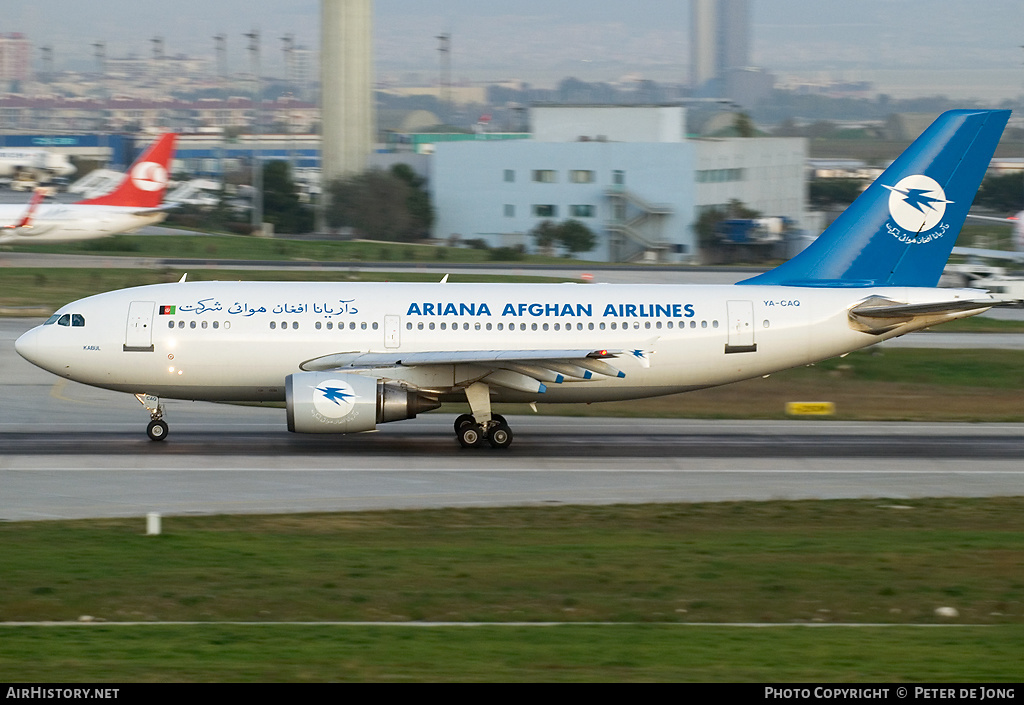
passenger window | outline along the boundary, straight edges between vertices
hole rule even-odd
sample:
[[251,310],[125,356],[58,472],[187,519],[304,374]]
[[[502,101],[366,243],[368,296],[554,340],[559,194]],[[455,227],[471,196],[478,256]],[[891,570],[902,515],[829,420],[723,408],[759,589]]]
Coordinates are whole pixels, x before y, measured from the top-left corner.
[[85,320],[83,315],[79,314],[71,314],[71,325],[74,327],[85,327]]

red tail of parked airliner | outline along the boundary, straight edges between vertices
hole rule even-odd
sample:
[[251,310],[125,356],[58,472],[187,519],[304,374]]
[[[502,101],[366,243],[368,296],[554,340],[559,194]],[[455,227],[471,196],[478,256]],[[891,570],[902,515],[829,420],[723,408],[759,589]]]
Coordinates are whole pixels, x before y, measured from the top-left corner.
[[165,133],[137,158],[118,187],[106,195],[77,202],[82,205],[95,205],[118,206],[141,208],[156,208],[161,205],[168,185],[170,162],[173,155],[176,135],[172,133]]

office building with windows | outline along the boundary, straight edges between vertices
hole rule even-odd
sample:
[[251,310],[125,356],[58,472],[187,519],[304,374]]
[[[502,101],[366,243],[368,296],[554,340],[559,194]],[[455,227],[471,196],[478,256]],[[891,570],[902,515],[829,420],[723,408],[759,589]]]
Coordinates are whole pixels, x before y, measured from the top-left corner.
[[696,261],[699,257],[698,239],[692,225],[704,210],[737,200],[767,216],[784,216],[799,223],[804,209],[804,165],[807,147],[803,138],[687,139],[684,132],[685,110],[679,106],[548,106],[533,108],[533,139],[501,142],[458,142],[438,144],[433,159],[430,182],[436,214],[435,238],[484,239],[490,246],[535,246],[529,232],[543,221],[580,220],[599,236],[596,248],[582,256],[600,261]]

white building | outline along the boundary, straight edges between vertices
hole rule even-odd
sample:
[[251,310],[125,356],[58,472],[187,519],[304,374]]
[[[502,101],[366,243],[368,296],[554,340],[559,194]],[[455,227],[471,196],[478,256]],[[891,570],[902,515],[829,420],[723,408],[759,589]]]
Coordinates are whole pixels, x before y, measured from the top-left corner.
[[805,205],[804,168],[807,148],[803,138],[738,138],[687,140],[684,134],[685,110],[678,106],[561,106],[533,108],[534,139],[503,142],[454,142],[437,144],[430,179],[437,216],[433,236],[442,239],[457,235],[464,240],[482,238],[493,246],[534,246],[529,233],[541,220],[580,220],[598,235],[598,246],[584,257],[607,261],[636,260],[693,261],[700,255],[693,224],[703,210],[738,200],[767,216],[784,216],[800,223]]

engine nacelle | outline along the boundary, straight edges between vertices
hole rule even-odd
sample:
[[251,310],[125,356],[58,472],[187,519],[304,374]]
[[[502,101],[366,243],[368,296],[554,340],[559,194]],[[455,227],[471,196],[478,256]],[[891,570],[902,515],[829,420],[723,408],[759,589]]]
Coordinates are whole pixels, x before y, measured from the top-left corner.
[[287,376],[285,385],[288,429],[293,432],[306,433],[350,433],[374,430],[378,423],[415,418],[418,413],[437,408],[441,405],[435,400],[378,379],[352,374],[325,372],[302,372]]

